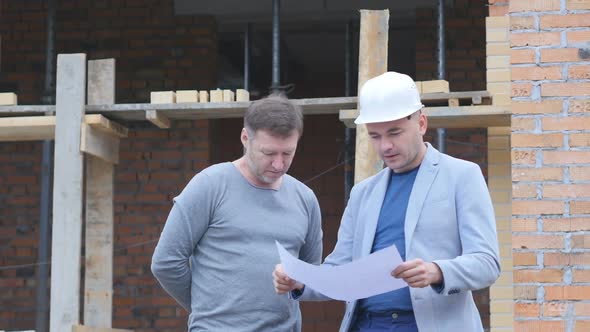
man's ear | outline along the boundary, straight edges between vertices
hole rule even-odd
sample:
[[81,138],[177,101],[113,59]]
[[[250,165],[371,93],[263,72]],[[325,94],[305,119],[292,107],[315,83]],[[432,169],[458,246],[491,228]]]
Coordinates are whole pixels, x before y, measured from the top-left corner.
[[246,128],[243,128],[240,135],[240,139],[242,143],[244,148],[246,148],[249,139],[250,139],[248,135],[248,130],[247,132]]
[[420,133],[422,136],[426,134],[428,122],[426,115],[422,112],[420,112],[419,115],[419,129]]

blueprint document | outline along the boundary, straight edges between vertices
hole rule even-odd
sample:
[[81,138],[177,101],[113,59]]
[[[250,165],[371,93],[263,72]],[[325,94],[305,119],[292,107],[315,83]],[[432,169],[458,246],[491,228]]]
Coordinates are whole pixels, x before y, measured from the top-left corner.
[[294,257],[280,244],[276,242],[284,272],[291,278],[304,284],[308,287],[329,297],[336,300],[351,301],[389,292],[407,286],[403,280],[392,277],[391,272],[403,261],[395,245],[381,250],[355,261],[339,266],[317,266],[302,261]]

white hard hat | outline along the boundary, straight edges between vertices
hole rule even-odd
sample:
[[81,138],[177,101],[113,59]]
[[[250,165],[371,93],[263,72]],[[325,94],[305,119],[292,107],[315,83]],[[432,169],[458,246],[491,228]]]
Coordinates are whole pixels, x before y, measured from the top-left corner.
[[354,122],[357,124],[394,121],[408,116],[419,110],[424,106],[421,102],[419,93],[415,83],[408,75],[395,72],[387,72],[383,74],[366,81],[362,87],[359,96],[359,103],[360,113]]

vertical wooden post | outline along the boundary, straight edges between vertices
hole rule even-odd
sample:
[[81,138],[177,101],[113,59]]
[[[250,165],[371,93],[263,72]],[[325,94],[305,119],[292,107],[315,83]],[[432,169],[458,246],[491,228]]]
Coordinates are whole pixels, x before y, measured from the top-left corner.
[[[388,41],[388,32],[389,10],[361,10],[359,59],[358,92],[366,81],[387,71]],[[382,169],[383,165],[382,161],[373,149],[369,141],[365,125],[357,125],[356,134],[355,169],[355,184],[370,176],[375,174]]]
[[[86,164],[86,217],[85,242],[86,248],[84,287],[84,325],[91,327],[110,328],[112,324],[112,297],[113,251],[113,226],[114,220],[113,193],[114,167],[112,163],[91,155],[87,155]],[[103,60],[93,60],[88,62],[88,104],[115,104],[115,59],[105,59]]]
[[51,274],[50,332],[70,331],[73,325],[79,324],[81,239],[82,223],[83,155],[80,150],[81,132],[85,104],[86,54],[59,54],[57,60],[55,151],[53,197],[52,258]]

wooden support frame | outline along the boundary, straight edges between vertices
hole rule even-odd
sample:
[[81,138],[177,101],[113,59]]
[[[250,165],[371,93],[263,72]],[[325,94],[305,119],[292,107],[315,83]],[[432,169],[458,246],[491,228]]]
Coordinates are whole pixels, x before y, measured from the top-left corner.
[[83,325],[74,325],[71,330],[73,332],[133,332],[133,330],[123,329],[103,328],[92,327]]
[[151,122],[158,127],[163,129],[167,129],[171,127],[171,123],[168,117],[163,114],[162,112],[155,110],[147,110],[145,116],[147,120]]

